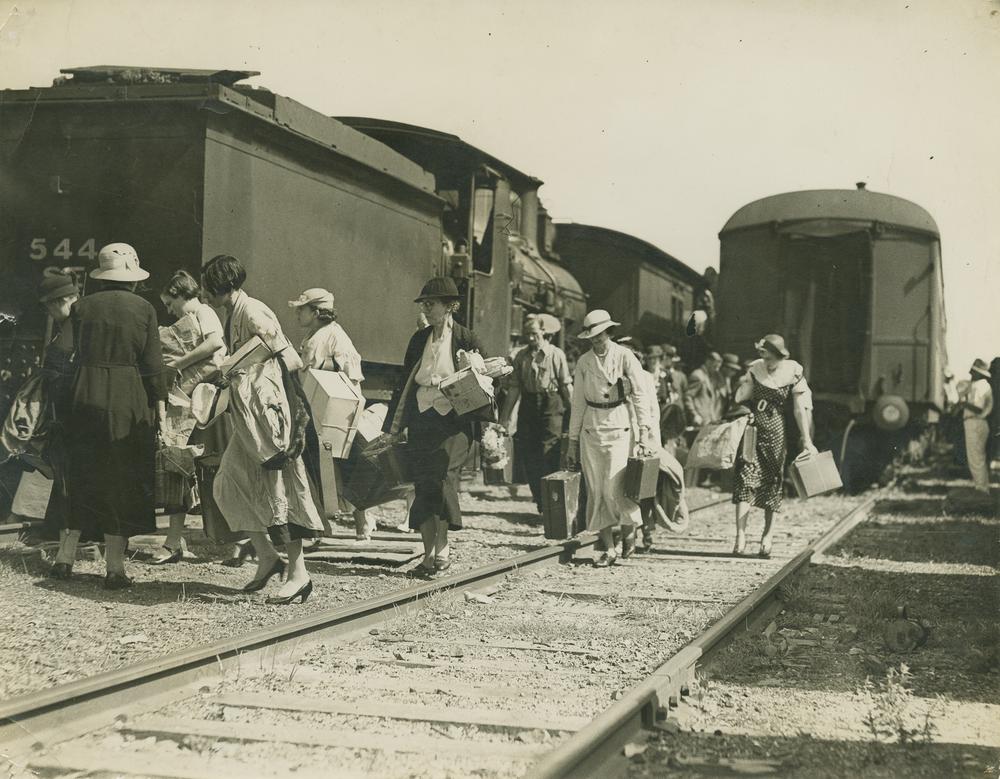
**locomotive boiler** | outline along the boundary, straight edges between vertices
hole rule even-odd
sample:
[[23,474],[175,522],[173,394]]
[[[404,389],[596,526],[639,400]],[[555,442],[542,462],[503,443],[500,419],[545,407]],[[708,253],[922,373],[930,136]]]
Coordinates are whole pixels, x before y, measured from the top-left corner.
[[939,230],[929,213],[918,205],[895,196],[870,191],[860,182],[854,190],[821,190],[785,193],[758,200],[739,209],[722,228],[717,330],[719,346],[744,357],[753,356],[753,340],[768,332],[783,333],[794,357],[804,365],[816,402],[817,440],[835,450],[847,487],[860,490],[873,480],[901,446],[936,420],[944,404],[943,375],[946,359],[942,269]]

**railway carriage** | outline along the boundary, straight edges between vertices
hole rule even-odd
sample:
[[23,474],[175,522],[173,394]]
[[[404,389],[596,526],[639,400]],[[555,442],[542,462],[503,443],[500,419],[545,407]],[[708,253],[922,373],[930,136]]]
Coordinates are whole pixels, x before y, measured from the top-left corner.
[[818,190],[780,194],[750,203],[737,211],[722,228],[718,299],[717,340],[722,349],[751,357],[754,339],[767,332],[783,333],[794,357],[803,363],[816,400],[817,439],[835,450],[848,486],[858,490],[871,482],[900,446],[936,421],[943,406],[943,370],[947,362],[939,229],[928,212],[908,200],[870,191],[861,183],[853,190]]

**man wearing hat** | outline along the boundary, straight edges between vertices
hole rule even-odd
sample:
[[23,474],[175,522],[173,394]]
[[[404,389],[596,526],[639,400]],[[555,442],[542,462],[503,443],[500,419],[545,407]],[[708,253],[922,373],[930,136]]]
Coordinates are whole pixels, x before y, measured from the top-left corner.
[[421,533],[425,557],[415,570],[417,576],[430,577],[451,567],[448,531],[463,528],[458,496],[459,477],[474,436],[474,417],[491,416],[494,410],[488,407],[484,413],[459,416],[439,388],[440,382],[458,370],[458,351],[485,353],[480,341],[474,332],[454,321],[453,315],[459,309],[461,297],[454,281],[448,277],[437,277],[428,281],[415,301],[420,304],[429,324],[411,337],[404,356],[402,374],[406,381],[394,392],[386,419],[385,430],[394,434],[408,430],[408,458],[412,466],[415,496],[409,511],[409,526]]
[[719,407],[718,418],[722,418],[733,401],[737,379],[744,371],[738,356],[732,353],[723,353],[722,362],[718,372],[718,389]]
[[673,454],[676,450],[677,440],[682,436],[687,425],[687,414],[684,407],[687,388],[687,377],[675,367],[680,361],[676,348],[669,344],[649,346],[646,351],[646,369],[654,378],[660,410],[660,428],[663,445]]
[[992,390],[990,384],[991,374],[984,360],[976,358],[970,369],[970,386],[962,403],[966,453],[968,463],[975,489],[980,492],[989,493],[989,473],[987,455],[987,447],[989,439],[989,425],[988,420],[993,408]]
[[558,318],[543,314],[526,320],[524,330],[526,345],[513,359],[513,372],[511,386],[504,400],[499,422],[506,427],[509,423],[514,406],[519,401],[515,439],[515,456],[522,465],[536,506],[541,512],[541,481],[544,476],[559,470],[560,446],[565,411],[570,407],[572,392],[572,381],[565,352],[550,342],[552,337],[561,327]]

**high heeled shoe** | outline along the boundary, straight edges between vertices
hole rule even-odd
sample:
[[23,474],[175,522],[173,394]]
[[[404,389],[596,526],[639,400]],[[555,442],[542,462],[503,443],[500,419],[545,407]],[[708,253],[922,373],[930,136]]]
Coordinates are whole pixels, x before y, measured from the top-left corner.
[[221,561],[221,565],[228,567],[241,567],[248,558],[256,558],[256,553],[252,544],[248,541],[236,545],[239,547],[237,553],[225,560]]
[[738,531],[733,551],[733,555],[741,555],[745,554],[747,542],[745,533],[739,533]]
[[286,567],[284,561],[279,558],[265,575],[260,578],[256,578],[252,580],[242,588],[242,592],[254,592],[262,590],[267,584],[270,579],[275,575],[283,576]]
[[760,544],[759,557],[766,559],[770,559],[771,555],[773,540],[771,536],[762,536]]
[[103,586],[105,590],[118,590],[127,588],[132,586],[133,580],[123,573],[108,573],[105,578]]
[[183,557],[183,550],[179,548],[180,549],[173,550],[168,547],[164,547],[167,551],[166,555],[156,558],[150,559],[149,563],[150,565],[159,566],[178,563],[182,561]]
[[312,580],[308,580],[301,588],[291,595],[286,597],[276,596],[270,596],[265,599],[265,604],[276,605],[288,605],[292,603],[298,598],[303,605],[311,594],[313,589]]

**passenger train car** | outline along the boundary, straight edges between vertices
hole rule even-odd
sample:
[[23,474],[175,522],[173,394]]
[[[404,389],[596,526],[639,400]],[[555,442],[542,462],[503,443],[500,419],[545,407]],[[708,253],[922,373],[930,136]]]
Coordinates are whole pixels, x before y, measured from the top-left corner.
[[940,236],[933,218],[922,207],[896,196],[868,191],[862,182],[853,190],[820,190],[786,193],[758,200],[739,209],[720,230],[720,275],[717,302],[717,337],[720,347],[745,357],[753,355],[753,339],[771,331],[783,334],[794,357],[804,364],[817,404],[817,436],[837,454],[846,483],[857,490],[869,484],[900,445],[919,434],[943,409],[943,370],[947,363]]

